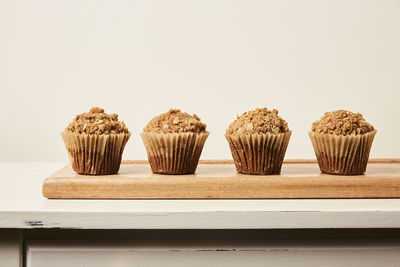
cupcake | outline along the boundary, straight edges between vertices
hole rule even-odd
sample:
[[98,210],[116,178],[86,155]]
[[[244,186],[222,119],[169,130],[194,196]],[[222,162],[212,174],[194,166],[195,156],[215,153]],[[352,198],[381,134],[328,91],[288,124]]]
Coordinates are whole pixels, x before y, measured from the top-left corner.
[[141,134],[147,153],[149,162],[153,173],[164,174],[186,174],[195,173],[202,150],[209,133],[206,129],[206,125],[200,121],[199,117],[195,114],[191,115],[182,112],[178,109],[171,109],[167,112],[157,116],[148,123]]
[[73,170],[79,174],[94,175],[104,175],[118,173],[124,148],[131,134],[123,122],[118,121],[118,114],[106,114],[103,109],[94,106],[89,112],[78,115],[75,118],[61,134],[69,155]]
[[225,136],[229,144],[236,168],[237,172],[246,174],[261,175],[266,175],[279,174],[291,134],[286,121],[279,117],[277,109],[269,110],[266,108],[258,108],[244,113],[231,123],[227,130]]
[[326,112],[319,121],[315,121],[312,125],[312,129],[309,133],[321,172],[330,174],[345,175],[359,175],[365,173],[372,144],[376,131],[373,126],[366,121],[360,113],[354,113],[344,110],[336,110],[338,111]]

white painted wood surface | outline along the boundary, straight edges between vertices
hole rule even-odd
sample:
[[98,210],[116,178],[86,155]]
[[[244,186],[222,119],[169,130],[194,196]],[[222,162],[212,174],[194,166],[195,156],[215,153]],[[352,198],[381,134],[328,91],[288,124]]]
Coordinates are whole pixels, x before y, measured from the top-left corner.
[[0,163],[0,228],[66,228],[89,229],[266,229],[289,228],[396,228],[400,227],[400,199],[374,199],[340,200],[329,199],[323,200],[48,200],[43,197],[41,191],[42,181],[49,175],[65,165],[64,163]]
[[106,243],[101,245],[74,243],[68,244],[51,241],[27,242],[27,267],[68,267],[95,266],[99,267],[152,266],[172,267],[189,266],[228,266],[232,267],[241,266],[394,266],[398,266],[400,259],[400,247],[399,243],[365,240],[361,243],[350,240],[341,241],[323,240],[310,242],[301,241],[286,243],[279,242],[266,244],[247,244],[243,241],[226,244],[215,244],[215,242],[195,243],[190,241],[182,242],[170,242],[166,244],[162,242],[146,242],[131,244]]
[[0,267],[16,267],[21,266],[22,260],[22,237],[21,230],[16,230],[0,229]]

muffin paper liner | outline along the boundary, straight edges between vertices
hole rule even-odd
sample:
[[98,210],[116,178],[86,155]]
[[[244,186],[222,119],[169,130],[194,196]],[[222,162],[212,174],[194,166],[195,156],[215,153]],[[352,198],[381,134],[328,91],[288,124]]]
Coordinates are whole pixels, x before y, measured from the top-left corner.
[[101,175],[114,174],[119,171],[122,156],[124,148],[132,133],[95,135],[70,133],[64,131],[61,134],[69,155],[73,170],[79,174],[94,175]]
[[147,152],[149,162],[153,173],[166,174],[186,174],[195,173],[203,147],[210,132],[200,133],[167,133],[169,134],[142,132],[141,135],[143,141]]
[[330,134],[323,134],[312,132],[308,132],[311,139],[321,172],[330,174],[345,175],[358,175],[363,174],[366,170],[371,147],[376,133],[375,129],[374,131],[368,133],[356,135],[346,135],[346,136]]
[[229,144],[236,168],[237,172],[246,174],[261,175],[267,175],[278,174],[280,173],[282,164],[289,141],[291,135],[291,131],[285,133],[275,134],[268,133],[264,134],[225,135],[225,136]]

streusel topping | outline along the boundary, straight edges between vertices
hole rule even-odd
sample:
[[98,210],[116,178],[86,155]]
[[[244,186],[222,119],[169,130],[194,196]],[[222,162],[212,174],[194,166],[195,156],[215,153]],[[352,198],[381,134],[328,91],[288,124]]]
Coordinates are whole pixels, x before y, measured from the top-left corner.
[[71,132],[82,134],[82,133],[99,135],[104,134],[112,134],[129,133],[128,129],[123,122],[118,121],[118,114],[106,114],[102,108],[96,107],[92,107],[88,113],[84,113],[76,116],[72,122],[68,126],[65,130]]
[[276,134],[288,132],[289,130],[287,122],[285,120],[278,116],[278,110],[274,109],[269,111],[267,108],[257,108],[257,109],[246,112],[239,116],[237,118],[234,122],[232,122],[226,131],[226,135],[243,134],[262,134],[271,133]]
[[351,135],[362,134],[370,132],[374,130],[374,127],[366,121],[360,113],[355,113],[345,110],[337,110],[330,112],[326,112],[322,118],[318,121],[315,121],[312,125],[312,131],[318,133],[330,134],[343,135]]
[[167,112],[159,115],[152,119],[145,127],[143,131],[145,132],[168,133],[177,133],[188,132],[199,133],[206,132],[206,124],[202,123],[199,117],[195,114],[191,115],[187,113],[182,112],[178,109],[171,109]]

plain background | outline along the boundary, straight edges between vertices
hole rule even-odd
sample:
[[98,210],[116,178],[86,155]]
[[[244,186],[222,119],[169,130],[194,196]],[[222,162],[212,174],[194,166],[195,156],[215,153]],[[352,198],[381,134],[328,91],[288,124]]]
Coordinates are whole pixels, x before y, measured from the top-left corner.
[[146,155],[139,133],[152,117],[173,107],[197,114],[206,123],[211,134],[205,146],[202,158],[209,159],[232,158],[223,133],[236,115],[257,107],[277,108],[293,132],[285,158],[313,158],[314,154],[307,134],[313,121],[319,119],[325,110],[344,109],[362,113],[378,130],[371,154],[372,157],[400,157],[400,1],[326,0],[277,1],[233,0],[116,0],[112,1],[90,0],[0,0],[0,161],[68,161],[60,133],[77,113],[85,112],[92,106],[100,106],[110,113],[118,113],[133,133],[124,153],[124,159],[145,159]]

